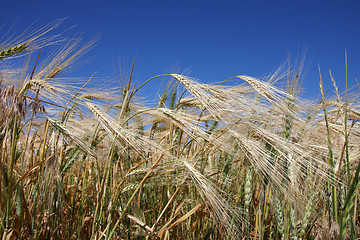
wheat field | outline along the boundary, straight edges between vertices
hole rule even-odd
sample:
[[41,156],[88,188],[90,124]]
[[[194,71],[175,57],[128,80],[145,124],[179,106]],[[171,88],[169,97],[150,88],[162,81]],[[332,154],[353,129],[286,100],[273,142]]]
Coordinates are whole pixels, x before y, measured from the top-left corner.
[[[103,84],[95,75],[86,79],[63,77],[62,73],[66,72],[92,47],[94,40],[86,43],[54,34],[61,21],[57,21],[16,38],[2,39],[0,46],[0,214],[0,234],[4,239],[357,239],[360,235],[359,185],[360,160],[360,105],[357,99],[360,89],[356,86],[343,93],[339,92],[335,78],[319,69],[319,86],[321,99],[309,100],[299,97],[305,59],[300,58],[296,67],[282,68],[264,80],[245,75],[239,75],[218,84],[203,84],[199,80],[176,73],[156,76],[139,84],[132,80],[132,69],[121,86]],[[156,79],[170,82],[152,101],[144,101],[138,90],[148,87]],[[328,91],[323,88],[322,78],[332,82],[333,88]],[[44,57],[42,50],[55,45],[57,50]]]

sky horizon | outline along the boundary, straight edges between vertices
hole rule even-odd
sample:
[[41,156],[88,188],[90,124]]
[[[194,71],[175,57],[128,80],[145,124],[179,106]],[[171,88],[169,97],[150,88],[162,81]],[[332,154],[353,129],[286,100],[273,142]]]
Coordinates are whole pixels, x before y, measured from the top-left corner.
[[[56,33],[70,29],[65,35],[82,33],[84,43],[100,35],[95,47],[82,58],[86,63],[72,73],[74,76],[89,77],[96,71],[98,77],[113,77],[120,72],[119,65],[129,72],[134,56],[136,55],[134,79],[141,83],[154,76],[170,72],[175,70],[201,80],[204,83],[215,83],[239,75],[246,75],[262,78],[275,71],[282,63],[287,61],[289,55],[293,63],[299,53],[306,49],[306,64],[308,71],[303,83],[304,92],[302,96],[309,98],[320,97],[318,65],[321,68],[325,89],[333,91],[328,71],[330,68],[341,92],[345,90],[345,51],[347,51],[348,71],[348,86],[357,86],[356,79],[360,78],[360,16],[357,12],[360,6],[360,2],[353,1],[279,1],[188,1],[104,1],[100,3],[93,1],[64,1],[54,4],[50,1],[31,2],[14,0],[5,2],[2,7],[3,13],[0,17],[2,34],[11,27],[19,34],[32,24],[37,28],[58,19],[67,18]],[[149,85],[146,94],[153,94]]]

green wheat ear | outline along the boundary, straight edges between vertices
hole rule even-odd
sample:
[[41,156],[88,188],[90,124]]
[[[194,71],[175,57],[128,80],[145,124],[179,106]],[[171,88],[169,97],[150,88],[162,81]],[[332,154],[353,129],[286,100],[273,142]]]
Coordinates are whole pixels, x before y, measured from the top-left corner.
[[278,232],[281,238],[281,239],[285,239],[285,226],[283,212],[283,208],[284,204],[282,202],[281,198],[277,193],[275,196],[275,216],[277,223]]
[[20,44],[10,48],[9,49],[3,50],[0,52],[0,60],[2,60],[4,58],[9,57],[26,50],[29,47],[24,44]]

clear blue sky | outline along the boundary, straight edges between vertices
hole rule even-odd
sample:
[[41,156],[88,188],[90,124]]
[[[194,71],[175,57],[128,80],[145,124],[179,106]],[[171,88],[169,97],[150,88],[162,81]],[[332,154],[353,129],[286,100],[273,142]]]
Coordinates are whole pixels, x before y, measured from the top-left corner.
[[258,77],[264,76],[274,71],[282,62],[286,61],[288,51],[294,59],[300,49],[307,45],[309,70],[303,86],[307,97],[317,97],[319,79],[317,67],[318,63],[322,69],[327,88],[331,90],[331,83],[327,73],[328,69],[332,70],[340,89],[345,90],[345,67],[344,53],[346,48],[348,55],[349,85],[356,85],[355,78],[360,79],[360,1],[290,1],[194,1],[129,1],[111,1],[105,0],[99,1],[33,1],[5,0],[1,5],[0,22],[4,24],[2,31],[15,23],[15,29],[19,33],[36,21],[35,25],[43,25],[60,18],[67,18],[61,29],[77,26],[70,32],[82,32],[85,40],[90,40],[101,33],[101,37],[96,46],[84,59],[91,60],[74,73],[77,76],[89,77],[97,70],[99,76],[113,77],[118,71],[119,60],[123,61],[122,66],[130,67],[134,55],[136,54],[135,78],[139,83],[157,74],[168,73],[175,66],[181,71],[191,70],[189,75],[207,83],[219,82],[227,78],[242,74]]

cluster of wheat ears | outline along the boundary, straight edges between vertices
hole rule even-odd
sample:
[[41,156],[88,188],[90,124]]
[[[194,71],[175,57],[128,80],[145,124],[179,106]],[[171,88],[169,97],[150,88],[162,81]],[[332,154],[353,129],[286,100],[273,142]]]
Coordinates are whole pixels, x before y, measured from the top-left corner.
[[[296,68],[277,71],[265,80],[242,75],[224,81],[219,84],[202,84],[197,80],[178,74],[167,74],[151,78],[138,87],[132,80],[132,69],[124,86],[101,87],[97,78],[81,79],[62,78],[60,74],[70,68],[76,59],[86,53],[92,42],[79,48],[79,41],[71,39],[66,42],[62,36],[49,33],[61,22],[57,22],[7,41],[3,36],[0,48],[0,233],[3,239],[263,239],[355,239],[360,233],[359,187],[360,155],[360,105],[357,101],[358,89],[348,90],[341,95],[330,71],[329,80],[334,84],[330,92],[324,92],[319,68],[321,98],[317,102],[299,98],[299,89],[303,68],[303,60],[299,60]],[[157,78],[167,79],[172,83],[160,93],[158,102],[143,103],[136,93]],[[40,52],[49,45],[55,45],[57,51],[44,58]]]

